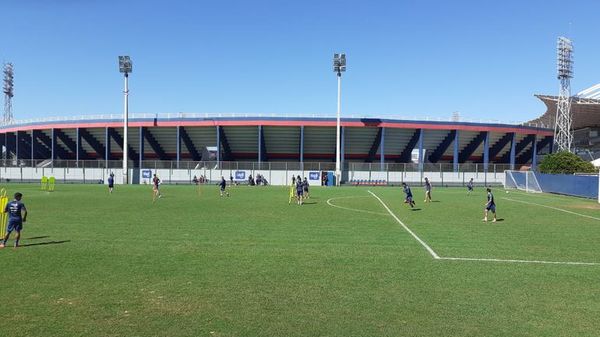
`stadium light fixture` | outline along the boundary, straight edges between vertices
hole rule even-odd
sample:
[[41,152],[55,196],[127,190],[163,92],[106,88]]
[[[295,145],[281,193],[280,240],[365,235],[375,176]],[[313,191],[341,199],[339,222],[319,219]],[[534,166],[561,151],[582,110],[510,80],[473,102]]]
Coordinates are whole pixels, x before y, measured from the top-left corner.
[[554,141],[557,147],[558,151],[572,151],[573,134],[572,125],[572,117],[570,109],[571,101],[570,79],[573,78],[573,45],[571,40],[565,37],[559,37],[557,43],[557,77],[560,82],[560,88],[557,103],[557,111],[555,120]]
[[341,74],[346,71],[346,57],[345,53],[334,53],[333,62],[333,71],[337,74],[338,84],[337,109],[336,134],[336,169],[335,173],[336,175],[336,185],[340,186],[341,178],[341,140],[340,136],[341,126]]
[[129,94],[128,85],[128,79],[129,75],[132,71],[132,64],[131,60],[129,56],[119,56],[119,71],[124,74],[124,121],[123,144],[123,184],[128,184],[128,92]]

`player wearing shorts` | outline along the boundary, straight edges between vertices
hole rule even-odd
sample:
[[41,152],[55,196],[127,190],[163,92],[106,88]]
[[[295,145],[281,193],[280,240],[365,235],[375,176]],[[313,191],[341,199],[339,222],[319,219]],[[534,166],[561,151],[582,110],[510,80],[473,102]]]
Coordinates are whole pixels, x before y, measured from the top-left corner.
[[112,194],[114,186],[114,174],[111,172],[107,180],[108,183],[109,193]]
[[308,181],[306,177],[304,177],[303,184],[304,198],[307,199],[310,197],[309,194],[309,185]]
[[492,193],[490,188],[487,188],[487,201],[485,205],[484,216],[483,222],[487,222],[488,220],[488,212],[492,212],[494,216],[492,222],[496,222],[497,221],[496,214],[496,207],[493,194]]
[[155,173],[153,176],[152,183],[153,181],[153,203],[156,199],[157,198],[161,198],[162,196],[160,192],[159,187],[161,181],[157,176]]
[[404,203],[408,203],[409,204],[412,209],[416,204],[413,200],[413,196],[410,188],[406,183],[402,183],[404,193],[406,195]]
[[7,232],[3,240],[0,244],[0,248],[4,248],[13,230],[16,232],[15,243],[14,247],[16,248],[19,246],[20,234],[22,230],[24,221],[26,222],[27,215],[27,211],[25,205],[21,202],[22,194],[17,192],[15,193],[13,201],[9,202],[6,206],[4,210],[5,213],[8,213],[8,217]]
[[231,196],[228,194],[230,193],[226,191],[227,183],[224,177],[222,175],[221,182],[219,183],[220,189],[220,197],[223,197],[224,193],[227,197]]
[[424,202],[427,203],[427,202],[431,202],[431,191],[432,187],[430,182],[428,178],[426,176],[425,179],[425,198]]
[[468,194],[469,195],[473,192],[474,186],[473,178],[470,178],[470,180],[467,184]]
[[302,180],[300,176],[298,176],[296,180],[296,196],[298,205],[302,205],[303,203],[304,196],[303,195],[303,191],[304,189]]

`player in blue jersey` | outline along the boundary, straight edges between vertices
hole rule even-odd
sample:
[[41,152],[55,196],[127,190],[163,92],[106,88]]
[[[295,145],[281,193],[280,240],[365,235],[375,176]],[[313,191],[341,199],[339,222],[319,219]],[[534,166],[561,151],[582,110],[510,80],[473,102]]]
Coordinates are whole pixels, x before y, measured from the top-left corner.
[[226,191],[227,183],[224,177],[222,175],[221,182],[219,183],[220,189],[220,195],[222,198],[224,194],[225,195],[228,197],[230,196],[228,191]]
[[152,182],[153,184],[153,202],[156,201],[156,198],[161,198],[162,196],[160,192],[159,187],[161,181],[155,173],[153,176]]
[[487,201],[485,205],[484,216],[483,222],[487,222],[488,220],[488,212],[492,212],[494,216],[492,222],[496,222],[497,221],[496,214],[496,207],[493,194],[492,193],[490,188],[487,188]]
[[473,192],[474,186],[473,178],[470,178],[470,180],[467,184],[468,194],[469,195]]
[[424,202],[427,203],[427,202],[431,202],[431,190],[432,188],[431,183],[427,177],[425,177],[425,186],[424,184],[425,192],[425,198]]
[[303,194],[304,188],[302,180],[300,176],[298,175],[296,179],[296,196],[298,205],[302,205],[303,203],[304,196]]
[[111,172],[107,180],[108,184],[109,192],[110,193],[112,194],[114,186],[114,173]]
[[3,240],[0,244],[0,248],[4,248],[9,238],[12,231],[16,231],[15,246],[16,249],[19,246],[20,234],[23,227],[23,223],[26,222],[27,214],[27,210],[25,206],[21,201],[22,197],[22,193],[15,193],[13,201],[9,202],[5,207],[4,211],[8,216],[7,232]]
[[407,184],[403,182],[402,184],[403,190],[406,196],[405,199],[404,203],[408,203],[412,209],[416,204],[413,200],[413,196],[410,188]]
[[306,199],[310,198],[309,193],[309,185],[308,181],[306,177],[304,177],[303,184],[304,198]]

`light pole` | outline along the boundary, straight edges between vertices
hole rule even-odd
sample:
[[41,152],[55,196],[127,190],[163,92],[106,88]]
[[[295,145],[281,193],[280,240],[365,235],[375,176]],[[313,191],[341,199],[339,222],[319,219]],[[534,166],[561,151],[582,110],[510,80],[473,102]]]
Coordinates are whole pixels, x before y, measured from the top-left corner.
[[123,146],[123,184],[128,184],[128,91],[128,76],[132,71],[132,64],[131,60],[129,56],[119,56],[119,71],[124,74],[124,123]]
[[342,72],[346,72],[346,55],[343,53],[339,54],[335,52],[333,60],[333,69],[337,76],[338,84],[337,107],[336,136],[336,169],[335,173],[336,177],[336,185],[340,186],[341,178],[341,140],[340,136],[341,126],[341,78]]

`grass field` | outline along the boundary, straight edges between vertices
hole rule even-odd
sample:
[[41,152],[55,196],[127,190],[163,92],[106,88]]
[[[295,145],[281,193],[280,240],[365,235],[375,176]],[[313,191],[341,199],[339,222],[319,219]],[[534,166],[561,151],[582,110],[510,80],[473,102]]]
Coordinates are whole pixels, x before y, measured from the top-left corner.
[[[23,233],[22,247],[13,251],[12,244],[0,251],[1,275],[0,336],[402,336],[599,336],[600,325],[600,208],[591,200],[495,190],[500,222],[481,223],[485,194],[481,187],[470,197],[463,188],[433,189],[434,203],[423,205],[421,188],[414,187],[418,210],[412,211],[401,202],[403,195],[399,188],[312,188],[312,197],[305,206],[288,205],[286,187],[234,187],[229,198],[219,198],[217,187],[204,186],[200,195],[194,186],[162,186],[164,197],[153,204],[149,186],[118,186],[111,196],[103,185],[59,185],[54,193],[40,192],[35,185],[7,185],[10,194],[21,191],[30,214]],[[383,204],[367,191],[371,189],[410,230],[441,257],[511,260],[522,262],[436,259],[388,213]],[[599,263],[599,265],[543,264],[531,261]]]

